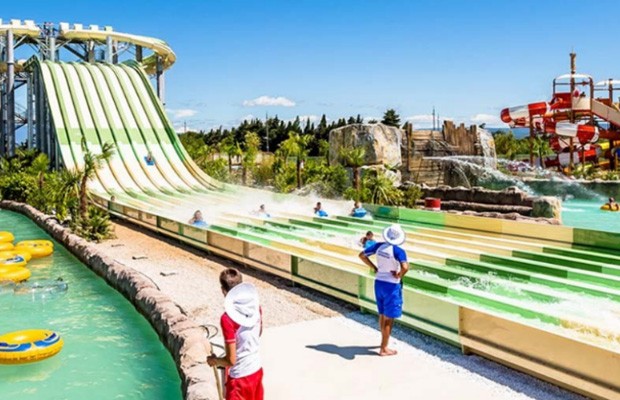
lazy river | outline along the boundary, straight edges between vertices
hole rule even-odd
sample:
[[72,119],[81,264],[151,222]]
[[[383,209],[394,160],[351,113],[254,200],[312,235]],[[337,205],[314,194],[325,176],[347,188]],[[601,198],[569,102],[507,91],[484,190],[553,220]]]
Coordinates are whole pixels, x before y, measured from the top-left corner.
[[[0,365],[0,397],[14,400],[31,399],[85,399],[90,398],[113,399],[182,399],[180,379],[173,360],[150,325],[122,295],[118,293],[55,241],[55,250],[53,256],[29,261],[28,268],[33,272],[30,281],[61,278],[69,284],[67,292],[43,295],[16,294],[10,285],[0,285],[0,333],[26,329],[50,329],[58,332],[65,341],[63,350],[56,356],[36,363],[17,365]],[[12,231],[17,241],[36,238],[52,240],[45,232],[24,216],[0,209],[0,230]]]

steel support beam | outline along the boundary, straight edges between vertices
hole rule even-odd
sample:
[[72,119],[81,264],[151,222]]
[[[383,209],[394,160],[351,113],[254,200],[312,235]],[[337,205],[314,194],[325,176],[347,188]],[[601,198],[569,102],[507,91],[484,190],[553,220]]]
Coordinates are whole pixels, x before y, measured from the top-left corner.
[[107,36],[106,39],[105,61],[107,63],[113,63],[113,41],[111,36]]
[[33,74],[29,74],[27,80],[27,102],[26,106],[27,108],[27,114],[26,119],[28,126],[27,128],[28,132],[28,148],[35,148],[35,137],[34,132],[35,132],[34,109],[34,83]]
[[157,57],[156,71],[157,93],[159,99],[161,103],[165,105],[165,85],[164,72],[163,63],[161,57]]
[[9,29],[6,35],[6,58],[7,62],[6,83],[6,122],[5,143],[6,151],[10,157],[15,153],[15,105],[14,86],[15,76],[14,53],[14,40],[13,31]]

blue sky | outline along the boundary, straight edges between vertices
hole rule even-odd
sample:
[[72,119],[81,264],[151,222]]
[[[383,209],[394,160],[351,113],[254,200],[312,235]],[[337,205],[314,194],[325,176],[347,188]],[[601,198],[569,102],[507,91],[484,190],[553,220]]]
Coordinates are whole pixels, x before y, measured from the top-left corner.
[[175,125],[199,129],[235,125],[244,118],[278,114],[283,120],[299,115],[314,119],[325,113],[330,118],[360,114],[364,117],[380,118],[385,108],[395,108],[418,127],[428,126],[429,115],[434,105],[441,116],[464,122],[485,123],[499,127],[498,116],[500,108],[549,99],[552,78],[568,71],[568,53],[574,49],[578,54],[577,71],[591,74],[598,80],[620,76],[620,46],[615,28],[620,14],[620,1],[541,1],[441,1],[371,0],[191,1],[106,1],[53,2],[31,1],[26,8],[15,1],[3,4],[0,17],[114,26],[114,30],[162,38],[172,46],[179,58],[167,75],[166,106]]

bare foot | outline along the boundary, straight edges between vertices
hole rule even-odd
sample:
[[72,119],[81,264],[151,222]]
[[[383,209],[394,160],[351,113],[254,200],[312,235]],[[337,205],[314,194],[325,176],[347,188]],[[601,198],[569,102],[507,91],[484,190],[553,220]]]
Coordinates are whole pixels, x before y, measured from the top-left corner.
[[397,351],[392,349],[386,348],[385,349],[381,349],[379,355],[382,356],[392,356],[397,354]]

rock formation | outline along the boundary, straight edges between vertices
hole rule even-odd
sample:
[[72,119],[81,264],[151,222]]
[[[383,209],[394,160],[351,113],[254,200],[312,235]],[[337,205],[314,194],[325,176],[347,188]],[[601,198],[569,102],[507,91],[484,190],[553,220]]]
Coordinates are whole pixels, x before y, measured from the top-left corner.
[[374,124],[353,124],[332,130],[329,135],[329,142],[330,146],[329,155],[330,164],[334,164],[339,162],[341,149],[348,148],[361,147],[365,149],[366,158],[365,165],[388,165],[394,167],[398,167],[402,165],[401,152],[401,147],[403,132],[401,129],[379,123]]

